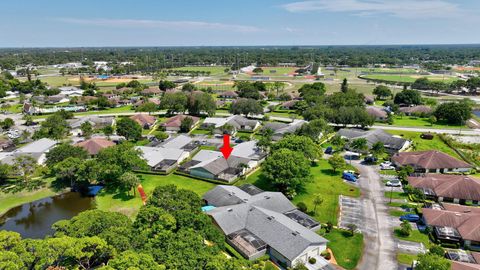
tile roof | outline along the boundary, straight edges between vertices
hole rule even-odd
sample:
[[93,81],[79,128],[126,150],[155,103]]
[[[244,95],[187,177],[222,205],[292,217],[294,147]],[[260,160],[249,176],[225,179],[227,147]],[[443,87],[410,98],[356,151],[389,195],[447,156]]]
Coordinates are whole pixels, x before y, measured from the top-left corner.
[[165,123],[160,124],[165,127],[178,127],[178,129],[181,125],[181,123],[185,118],[190,117],[193,121],[194,124],[198,122],[199,120],[199,118],[194,116],[184,115],[175,115],[175,116],[168,118]]
[[146,114],[136,114],[130,117],[130,118],[138,123],[142,126],[147,125],[145,124],[152,125],[155,123],[156,119],[154,116]]
[[366,109],[366,110],[368,114],[377,118],[387,118],[387,111],[386,113],[383,109],[376,107],[372,106],[368,106]]
[[451,266],[451,270],[480,270],[480,264],[476,264],[463,262],[452,261]]
[[434,192],[437,197],[455,198],[469,200],[473,200],[480,201],[480,179],[476,179],[461,175],[432,174],[428,174],[427,176],[423,177],[408,177],[408,181],[411,186],[418,188],[428,189]]
[[444,227],[448,227],[456,229],[464,240],[480,241],[480,214],[467,210],[472,207],[468,207],[463,211],[454,211],[424,208],[422,212],[423,212],[423,216],[427,224],[431,226]]
[[404,152],[395,154],[392,158],[393,161],[403,166],[410,165],[414,167],[418,167],[426,169],[457,168],[471,168],[471,165],[463,161],[459,160],[444,153],[439,151],[433,150],[428,151]]
[[115,144],[115,143],[111,141],[104,138],[93,138],[80,142],[74,145],[76,146],[84,148],[90,155],[97,155],[102,149],[116,145]]

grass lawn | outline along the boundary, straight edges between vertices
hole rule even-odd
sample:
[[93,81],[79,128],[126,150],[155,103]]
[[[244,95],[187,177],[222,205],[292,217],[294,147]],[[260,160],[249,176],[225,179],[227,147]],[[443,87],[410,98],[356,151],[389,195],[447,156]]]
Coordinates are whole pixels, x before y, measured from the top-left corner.
[[402,240],[420,243],[423,243],[426,248],[429,248],[431,244],[430,240],[427,234],[424,233],[419,231],[420,230],[413,229],[411,233],[408,237],[403,236],[400,232],[400,228],[398,227],[394,229],[394,236]]
[[207,135],[211,132],[208,130],[197,129],[199,128],[192,130],[190,133],[190,134],[195,135]]
[[408,265],[410,266],[411,265],[413,261],[417,259],[417,255],[412,254],[398,253],[397,254],[397,260],[399,264]]
[[412,140],[414,145],[413,146],[412,151],[419,151],[430,150],[434,149],[443,152],[452,156],[458,159],[461,159],[453,149],[452,149],[442,141],[441,141],[439,137],[435,134],[433,140],[426,140],[419,137],[423,133],[418,132],[406,131],[388,130],[388,132],[394,135],[400,135],[405,139]]
[[382,170],[378,173],[381,175],[391,175],[396,176],[397,174],[396,170]]
[[239,138],[241,137],[245,137],[252,138],[250,137],[254,134],[253,133],[238,131],[240,132],[238,132],[234,135]]
[[[432,126],[430,123],[428,118],[410,117],[407,116],[401,117],[396,116],[394,120],[394,125],[396,126],[407,127],[420,127],[424,128],[441,129],[470,129],[465,125],[455,125],[439,122],[436,123]],[[377,123],[380,125],[386,125],[388,124],[382,123]]]
[[414,212],[413,211],[407,212],[402,210],[398,210],[394,209],[395,210],[390,210],[389,213],[391,216],[399,217],[407,214],[414,214]]
[[[198,180],[193,179],[183,176],[173,174],[167,175],[161,175],[139,174],[143,188],[149,196],[157,186],[162,186],[172,184],[176,185],[178,188],[192,190],[201,196],[202,195],[215,186],[214,184]],[[96,197],[97,209],[108,211],[114,211],[123,213],[131,217],[135,216],[142,205],[142,201],[137,192],[135,197],[130,196],[125,193],[117,193],[113,194],[104,191]]]
[[220,75],[225,74],[224,70],[230,67],[222,66],[184,66],[186,67],[173,68],[170,70],[178,70],[197,71],[203,71],[207,72],[208,71],[212,73],[209,75]]
[[57,194],[55,191],[50,188],[51,182],[54,179],[48,179],[45,187],[39,189],[34,191],[23,191],[15,193],[6,193],[0,192],[0,216],[2,215],[10,209],[17,206],[21,205],[25,203],[31,202],[48,197],[53,196]]
[[[295,204],[303,201],[307,206],[309,211],[312,211],[314,207],[313,202],[316,194],[320,195],[324,200],[322,204],[317,207],[317,213],[309,213],[317,220],[321,222],[331,221],[333,224],[337,224],[337,219],[339,208],[339,195],[342,195],[354,197],[359,197],[360,193],[359,189],[343,182],[341,178],[341,172],[334,173],[326,160],[322,160],[310,169],[313,175],[313,181],[305,185],[305,190],[300,192],[292,201]],[[275,190],[266,180],[263,176],[261,170],[258,170],[247,178],[246,180],[237,182],[238,185],[249,183],[253,184],[264,190]]]
[[375,79],[388,81],[397,82],[404,82],[413,83],[416,79],[424,77],[426,77],[430,80],[441,81],[448,83],[453,81],[457,78],[450,76],[445,76],[429,75],[421,76],[423,75],[401,74],[396,75],[384,74],[370,74],[372,75],[367,75],[363,76],[363,78],[368,79]]
[[403,192],[395,192],[385,191],[384,195],[385,195],[386,198],[399,199],[404,199],[408,200],[408,194]]
[[363,234],[356,234],[353,236],[347,231],[336,229],[334,229],[329,233],[322,236],[330,241],[327,245],[332,251],[339,265],[346,269],[354,269],[357,265],[362,256],[363,250]]

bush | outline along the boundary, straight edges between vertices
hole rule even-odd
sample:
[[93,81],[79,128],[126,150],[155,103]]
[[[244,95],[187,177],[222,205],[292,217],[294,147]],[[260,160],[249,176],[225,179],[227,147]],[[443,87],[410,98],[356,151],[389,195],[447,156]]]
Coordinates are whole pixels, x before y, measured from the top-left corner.
[[321,256],[327,260],[330,260],[331,258],[331,254],[328,250],[324,250],[321,254]]
[[303,202],[299,202],[297,205],[298,209],[303,212],[306,213],[308,210],[307,205]]
[[315,264],[316,263],[316,259],[312,257],[310,258],[309,258],[308,262],[311,264]]

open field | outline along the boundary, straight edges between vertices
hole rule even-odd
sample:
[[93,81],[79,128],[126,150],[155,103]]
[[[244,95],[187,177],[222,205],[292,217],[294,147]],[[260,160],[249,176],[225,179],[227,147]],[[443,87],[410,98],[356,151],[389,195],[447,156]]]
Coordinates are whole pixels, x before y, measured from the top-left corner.
[[357,265],[362,256],[363,248],[363,235],[357,233],[351,236],[350,232],[338,229],[333,229],[329,234],[321,235],[330,241],[327,245],[332,251],[338,264],[346,269],[354,269]]
[[[356,197],[360,196],[360,192],[358,188],[352,186],[344,182],[341,178],[341,172],[333,173],[327,161],[322,159],[314,166],[310,169],[313,175],[313,181],[305,185],[305,189],[295,196],[292,202],[296,204],[303,201],[307,206],[309,211],[312,211],[310,214],[317,220],[321,222],[331,221],[333,224],[337,224],[337,219],[339,207],[338,203],[339,199],[339,195],[343,195],[347,196]],[[238,185],[249,183],[253,184],[264,190],[274,190],[272,186],[267,181],[263,176],[261,170],[258,170],[247,178],[245,181],[239,181]],[[317,207],[317,213],[313,213],[313,207],[314,209],[313,201],[316,195],[321,196],[324,200],[322,204]]]
[[186,67],[173,68],[170,70],[179,70],[198,71],[211,72],[210,76],[223,75],[225,74],[224,70],[227,68],[231,68],[230,67],[224,66],[184,66]]
[[[147,195],[150,195],[157,186],[161,186],[173,184],[177,186],[178,188],[192,190],[201,196],[202,195],[215,186],[214,184],[198,180],[193,179],[183,176],[173,174],[167,175],[138,174],[141,179],[141,183]],[[142,201],[137,192],[135,197],[127,195],[126,193],[109,193],[104,191],[96,197],[97,209],[120,212],[131,217],[135,216],[142,205]]]
[[400,75],[394,74],[396,75],[384,74],[369,74],[371,75],[366,75],[362,76],[363,78],[368,79],[385,80],[383,81],[400,82],[413,83],[416,79],[424,77],[428,78],[429,80],[442,81],[447,83],[456,80],[457,78],[452,76],[430,75],[404,75],[398,74]]
[[394,233],[395,237],[402,240],[415,242],[424,244],[425,247],[428,248],[430,247],[431,243],[427,234],[424,233],[419,231],[420,230],[413,229],[410,235],[408,236],[403,236],[400,232],[400,228],[395,228]]
[[417,132],[407,131],[393,130],[388,130],[388,132],[394,135],[399,135],[405,139],[412,140],[413,144],[412,151],[417,151],[432,150],[432,149],[440,151],[450,155],[459,159],[461,159],[453,149],[452,149],[442,141],[440,139],[436,134],[432,140],[426,140],[419,137],[423,133]]
[[[59,87],[65,85],[71,85],[78,86],[80,82],[79,76],[70,75],[72,76],[47,76],[38,78],[42,81],[46,83],[51,86],[55,87]],[[126,83],[135,79],[131,78],[112,78],[104,80],[100,79],[84,77],[85,81],[95,82],[97,86],[102,87],[110,87],[115,86],[119,83],[125,82]],[[157,82],[150,78],[139,78],[138,81],[142,83],[148,83]]]
[[[431,125],[429,120],[428,118],[414,117],[405,116],[403,117],[396,116],[394,119],[394,124],[395,126],[406,127],[419,127],[423,128],[442,129],[469,129],[469,127],[465,125],[454,125],[439,121],[432,125]],[[376,123],[376,125],[387,125],[389,124],[381,123]]]

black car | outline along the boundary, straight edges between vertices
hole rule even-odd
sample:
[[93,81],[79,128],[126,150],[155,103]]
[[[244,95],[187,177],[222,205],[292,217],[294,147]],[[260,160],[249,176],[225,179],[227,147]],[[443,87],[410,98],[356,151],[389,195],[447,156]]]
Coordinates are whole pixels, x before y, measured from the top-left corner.
[[376,162],[377,162],[377,158],[373,156],[368,156],[364,158],[364,162],[367,163],[372,164]]

